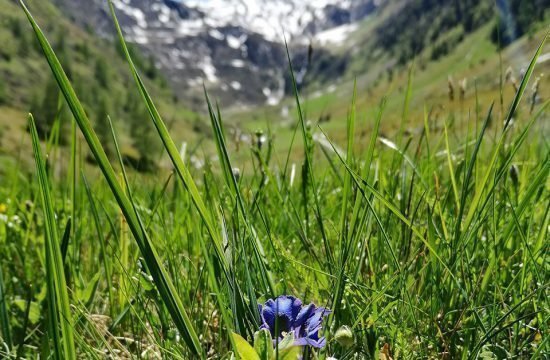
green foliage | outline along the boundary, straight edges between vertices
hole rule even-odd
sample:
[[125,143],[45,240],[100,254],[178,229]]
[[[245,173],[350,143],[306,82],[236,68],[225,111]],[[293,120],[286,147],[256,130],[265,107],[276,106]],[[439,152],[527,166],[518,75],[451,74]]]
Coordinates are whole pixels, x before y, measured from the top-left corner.
[[[406,133],[417,82],[411,69],[398,116],[403,122],[393,132],[381,127],[389,111],[385,97],[369,122],[362,121],[361,90],[352,89],[346,132],[312,126],[306,120],[311,108],[302,102],[295,81],[296,135],[283,159],[271,154],[275,134],[268,131],[264,149],[257,144],[250,149],[251,162],[234,177],[234,156],[221,111],[206,98],[218,159],[197,170],[180,154],[117,26],[121,49],[136,87],[123,82],[125,91],[118,89],[120,77],[104,88],[97,82],[88,85],[79,65],[74,67],[74,79],[70,82],[42,31],[28,14],[42,50],[75,120],[70,151],[53,141],[46,142],[47,164],[33,121],[30,126],[38,180],[26,173],[21,162],[3,175],[0,190],[0,285],[0,358],[33,358],[41,348],[41,357],[66,358],[130,357],[184,359],[207,358],[275,359],[358,358],[542,358],[548,351],[548,272],[545,265],[550,214],[548,180],[550,166],[545,121],[550,102],[537,103],[531,116],[521,101],[544,45],[539,46],[514,97],[503,96],[507,114],[483,99],[477,105],[487,115],[469,109],[434,120],[426,111],[422,131]],[[333,309],[326,331],[327,343],[325,350],[296,347],[290,334],[275,348],[268,330],[258,331],[257,301],[280,294],[291,294]],[[149,136],[157,139],[173,164],[173,172],[160,170],[148,175],[125,171],[117,137],[107,114],[126,115],[134,111],[140,123],[149,125]],[[94,53],[87,69],[93,74],[97,58],[95,47],[75,52],[70,37],[66,39],[69,54]],[[80,161],[80,145],[89,147],[98,167]],[[122,175],[116,173],[107,156],[111,150]],[[45,106],[41,88],[34,109]],[[120,72],[115,63],[107,68],[113,77]],[[356,136],[365,130],[367,138]]]
[[[135,90],[127,86],[130,79],[123,59],[118,56],[112,41],[101,39],[90,32],[83,31],[74,24],[55,6],[56,2],[31,0],[30,5],[36,15],[47,25],[45,29],[68,76],[75,84],[86,112],[95,121],[103,121],[96,126],[105,129],[104,116],[106,109],[123,135],[121,141],[123,155],[136,168],[151,171],[157,169],[161,146],[154,134],[153,126],[146,119],[148,115],[142,104],[138,100],[128,107],[126,103],[128,98],[140,99]],[[39,135],[43,140],[50,135],[58,110],[57,100],[59,93],[41,58],[42,49],[29,29],[28,24],[13,0],[0,0],[0,73],[2,77],[0,84],[0,112],[4,113],[4,107],[18,111],[22,118],[18,119],[24,126],[23,117],[31,109],[35,117]],[[144,60],[137,49],[132,48],[136,63],[150,75],[150,87],[152,92],[167,100],[162,103],[164,109],[171,109],[185,110],[181,104],[171,102],[173,95],[164,78],[152,64],[151,60]],[[62,128],[70,124],[70,116],[65,108],[59,115]],[[59,132],[61,144],[67,143],[66,128]],[[181,110],[178,114],[178,120],[182,117]],[[109,95],[102,94],[108,90]]]
[[58,233],[49,181],[43,156],[40,146],[37,130],[31,114],[29,121],[29,125],[31,132],[32,143],[39,183],[40,197],[44,214],[45,240],[46,280],[47,286],[48,326],[49,342],[48,347],[52,347],[53,359],[60,359],[76,360],[76,353],[74,341],[74,330],[65,275],[64,264],[61,252],[61,244]]
[[95,125],[96,132],[99,138],[108,157],[112,158],[114,154],[114,149],[113,149],[110,125],[108,118],[110,114],[109,109],[109,103],[106,97],[102,96],[99,102],[99,107],[97,111],[97,115]]
[[9,320],[9,316],[7,308],[7,304],[6,293],[4,286],[4,282],[3,277],[2,270],[0,267],[0,330],[1,338],[9,350],[12,346],[11,331]]
[[96,62],[95,67],[95,77],[97,80],[99,84],[103,89],[107,89],[109,86],[109,82],[110,74],[109,76],[108,66],[106,61],[103,57],[99,57]]
[[41,100],[37,108],[35,103],[31,109],[31,113],[36,114],[35,116],[37,129],[40,138],[44,139],[48,138],[53,128],[55,122],[59,119],[60,111],[60,93],[57,84],[54,79],[50,79],[47,83],[45,88],[41,96]]
[[17,52],[17,44],[13,37],[9,34],[3,32],[1,33],[0,34],[0,42],[2,45],[0,48],[0,58],[6,61],[11,61],[16,54]]
[[270,333],[267,329],[263,329],[255,333],[254,338],[254,349],[258,355],[261,360],[271,360],[275,355],[273,347],[273,340]]
[[300,359],[304,348],[293,345],[294,341],[294,337],[293,333],[288,334],[278,345],[276,349],[273,348],[273,341],[268,330],[262,329],[254,334],[254,346],[251,346],[246,340],[236,333],[231,334],[236,345],[236,350],[241,360],[296,360]]
[[239,334],[233,333],[231,335],[236,345],[236,350],[240,358],[244,360],[260,360],[260,358],[254,347],[253,347],[243,338]]
[[[422,0],[407,2],[399,12],[377,28],[376,33],[377,39],[381,47],[393,54],[398,59],[399,63],[404,64],[427,47],[434,43],[452,29],[460,26],[466,33],[470,33],[486,23],[492,16],[492,2],[488,0],[453,1],[451,5],[447,0]],[[446,52],[444,47],[452,44],[443,43],[439,45],[439,49],[435,50],[435,59]]]
[[148,59],[147,66],[145,70],[145,74],[148,78],[153,80],[156,79],[159,75],[159,71],[157,70],[154,57],[151,54]]
[[1,81],[3,82],[0,82],[0,105],[2,105],[6,104],[8,100],[7,95],[7,88],[5,82]]
[[[195,355],[204,358],[203,351],[200,346],[196,333],[183,307],[182,303],[168,274],[164,267],[136,209],[131,196],[127,196],[117,179],[114,171],[88,119],[86,114],[71,85],[67,76],[53,50],[32,16],[22,1],[19,1],[31,24],[54,76],[83,134],[108,182],[112,192],[118,203],[137,243],[148,269],[151,273],[161,297],[190,350]],[[67,345],[72,338],[72,332],[63,331],[65,349],[64,353],[66,357],[72,360],[74,351]],[[63,324],[70,323],[70,315],[60,311]],[[35,152],[39,154],[37,142],[37,136],[33,136]],[[56,291],[65,282],[63,277],[57,284]],[[45,197],[44,203],[45,207],[52,202]],[[67,300],[63,298],[62,306],[67,306]],[[53,221],[53,211],[48,220]],[[41,185],[44,190],[45,184],[41,179]],[[61,356],[61,351],[56,351],[57,356]],[[58,260],[56,256],[56,266],[60,266]],[[129,186],[125,177],[125,186]],[[39,175],[43,175],[39,168]],[[61,344],[58,340],[55,344]],[[47,191],[44,196],[48,196]],[[66,338],[71,335],[70,339]]]
[[444,36],[439,38],[435,41],[431,47],[430,60],[437,60],[446,55],[453,52],[456,47],[464,38],[464,33],[460,30],[458,31],[450,32]]
[[156,170],[156,160],[160,154],[162,144],[155,132],[154,126],[149,120],[149,114],[147,109],[140,100],[139,93],[135,92],[128,92],[128,120],[129,132],[134,140],[133,145],[136,148],[140,155],[139,159],[135,159],[134,167],[146,172],[150,172]]

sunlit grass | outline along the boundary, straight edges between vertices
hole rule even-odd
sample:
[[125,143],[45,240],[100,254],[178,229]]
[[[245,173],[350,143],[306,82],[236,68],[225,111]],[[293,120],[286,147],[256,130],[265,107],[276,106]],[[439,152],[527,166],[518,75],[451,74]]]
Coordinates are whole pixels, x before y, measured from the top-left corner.
[[[247,145],[250,159],[237,177],[222,112],[205,96],[218,158],[199,170],[182,157],[126,49],[122,33],[115,19],[118,35],[139,94],[154,125],[173,167],[173,172],[158,172],[145,181],[143,176],[125,171],[116,132],[111,126],[117,164],[111,164],[68,78],[44,35],[28,11],[24,8],[49,64],[83,138],[73,134],[70,148],[58,147],[55,139],[41,146],[31,120],[31,135],[37,170],[34,176],[15,175],[0,187],[0,260],[0,314],[1,356],[16,358],[229,358],[244,340],[252,341],[260,322],[256,304],[285,293],[333,309],[325,330],[328,345],[318,353],[308,349],[306,358],[376,359],[389,348],[394,358],[474,358],[481,356],[536,358],[548,353],[548,296],[547,241],[550,216],[548,129],[548,101],[538,105],[532,114],[521,100],[544,43],[538,49],[512,102],[506,104],[507,116],[496,116],[493,102],[482,100],[478,109],[460,124],[445,120],[433,126],[426,110],[419,133],[407,133],[411,97],[415,94],[415,74],[412,70],[401,99],[396,134],[381,136],[379,127],[388,114],[386,98],[371,110],[375,116],[364,141],[355,135],[367,125],[359,120],[361,94],[352,89],[345,131],[336,142],[322,125],[314,129],[303,114],[310,108],[295,90],[296,115],[286,155],[301,141],[299,164],[272,157],[273,138]],[[80,161],[79,146],[89,146],[101,174],[88,180],[96,165]],[[355,342],[344,345],[333,337],[342,324],[350,327]],[[70,177],[56,177],[54,160],[70,162],[62,167],[72,169]],[[313,131],[327,135],[324,149],[314,140]],[[44,147],[48,153],[69,152],[63,157],[43,157]],[[336,143],[345,149],[338,153]]]

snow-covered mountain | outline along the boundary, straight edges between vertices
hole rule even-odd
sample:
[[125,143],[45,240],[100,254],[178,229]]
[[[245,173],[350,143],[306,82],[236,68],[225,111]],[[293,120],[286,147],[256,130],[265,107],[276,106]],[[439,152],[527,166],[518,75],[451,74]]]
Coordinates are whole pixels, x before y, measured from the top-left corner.
[[365,13],[365,8],[361,9],[356,5],[368,2],[353,0],[315,0],[311,1],[297,0],[172,0],[173,3],[178,3],[199,11],[206,15],[201,22],[183,22],[182,30],[200,31],[206,28],[216,28],[230,26],[238,26],[250,32],[259,34],[268,40],[276,42],[282,42],[285,33],[287,37],[310,36],[325,28],[340,25],[351,21],[353,17],[362,17]]
[[[329,63],[338,61],[329,49],[353,32],[357,22],[372,13],[382,0],[154,0],[115,0],[114,4],[128,41],[135,43],[154,58],[158,67],[164,72],[180,96],[188,98],[199,98],[203,83],[223,102],[230,105],[239,104],[277,103],[289,89],[286,56],[284,49],[284,37],[288,40],[297,59],[297,66],[304,67],[308,60],[309,43],[314,44],[316,56]],[[103,36],[112,35],[112,24],[109,18],[106,0],[55,0],[79,23],[92,28]]]

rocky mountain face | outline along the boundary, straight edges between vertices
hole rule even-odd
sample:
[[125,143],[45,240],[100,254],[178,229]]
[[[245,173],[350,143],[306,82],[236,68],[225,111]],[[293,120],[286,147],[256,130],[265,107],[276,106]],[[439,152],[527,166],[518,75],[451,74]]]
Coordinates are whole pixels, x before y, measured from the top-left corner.
[[[288,78],[288,67],[284,43],[285,36],[294,57],[294,63],[299,81],[303,79],[314,47],[319,70],[336,77],[346,69],[345,58],[334,54],[330,49],[334,44],[343,40],[356,29],[357,23],[377,9],[383,0],[138,0],[114,0],[118,18],[126,34],[127,40],[137,45],[153,58],[158,68],[162,70],[174,88],[178,96],[202,104],[202,83],[225,105],[277,104],[291,88]],[[102,36],[112,36],[113,30],[106,0],[54,0],[77,23],[92,30]]]

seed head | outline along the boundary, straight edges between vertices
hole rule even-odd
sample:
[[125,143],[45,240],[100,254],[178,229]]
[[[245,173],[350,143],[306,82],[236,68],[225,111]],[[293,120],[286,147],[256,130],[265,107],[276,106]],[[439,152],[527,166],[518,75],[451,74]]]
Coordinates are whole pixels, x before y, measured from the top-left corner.
[[516,187],[517,189],[519,182],[519,170],[518,168],[515,164],[511,166],[509,172],[510,177],[515,188]]
[[350,348],[354,343],[354,336],[352,331],[348,326],[344,325],[345,326],[341,326],[336,332],[335,335],[335,339],[342,347],[346,348]]

